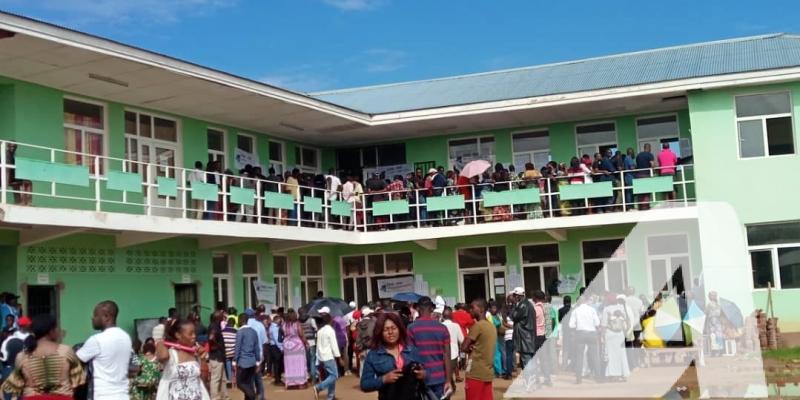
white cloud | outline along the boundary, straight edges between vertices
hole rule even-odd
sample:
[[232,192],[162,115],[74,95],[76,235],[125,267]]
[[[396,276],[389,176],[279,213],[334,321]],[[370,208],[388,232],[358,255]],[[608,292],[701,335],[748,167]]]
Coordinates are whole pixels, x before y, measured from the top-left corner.
[[329,5],[345,11],[358,11],[369,10],[377,8],[381,6],[387,2],[387,0],[322,0]]
[[10,7],[12,11],[21,12],[27,15],[36,16],[41,13],[56,14],[59,23],[74,26],[83,26],[93,24],[119,25],[124,24],[155,24],[174,23],[187,16],[203,15],[214,11],[220,8],[235,5],[238,0],[68,0],[41,0],[34,2],[22,0],[0,0],[0,5]]
[[405,67],[408,59],[408,56],[406,52],[399,50],[377,48],[367,50],[360,56],[356,58],[359,61],[363,62],[365,71],[371,73],[382,73],[395,71]]

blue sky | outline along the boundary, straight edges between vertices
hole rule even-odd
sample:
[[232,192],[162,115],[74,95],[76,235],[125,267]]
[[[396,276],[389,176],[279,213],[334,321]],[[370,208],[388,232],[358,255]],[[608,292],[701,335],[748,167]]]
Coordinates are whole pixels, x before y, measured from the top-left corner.
[[674,45],[775,32],[800,32],[800,4],[797,0],[746,2],[708,0],[632,1],[591,1],[485,0],[481,1],[383,0],[0,0],[0,9],[62,25],[257,80],[300,91],[313,91],[424,79],[555,62]]

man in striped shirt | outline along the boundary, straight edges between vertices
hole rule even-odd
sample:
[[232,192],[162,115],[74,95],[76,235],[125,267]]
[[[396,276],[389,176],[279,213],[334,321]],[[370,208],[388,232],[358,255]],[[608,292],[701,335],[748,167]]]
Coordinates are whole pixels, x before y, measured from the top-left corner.
[[422,297],[417,304],[417,309],[419,313],[417,320],[408,327],[409,342],[416,347],[423,362],[426,373],[425,378],[426,385],[441,399],[446,392],[451,392],[451,384],[448,378],[451,374],[450,361],[450,338],[448,329],[440,322],[432,317],[434,305],[429,297]]
[[222,330],[222,334],[225,351],[225,367],[227,379],[229,383],[234,381],[232,363],[236,340],[237,329],[235,328],[236,324],[236,319],[232,316],[228,318],[226,326]]

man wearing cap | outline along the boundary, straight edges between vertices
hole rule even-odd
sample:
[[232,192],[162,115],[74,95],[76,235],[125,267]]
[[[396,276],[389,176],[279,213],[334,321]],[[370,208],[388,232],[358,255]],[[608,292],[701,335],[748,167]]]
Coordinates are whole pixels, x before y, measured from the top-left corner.
[[333,400],[335,397],[335,386],[338,375],[337,363],[341,367],[343,364],[335,332],[332,326],[332,319],[329,307],[323,307],[318,310],[319,315],[323,322],[323,326],[318,330],[316,339],[317,351],[317,359],[324,367],[326,374],[325,379],[313,387],[315,399],[318,399],[318,393],[322,391],[327,391],[327,400]]
[[436,319],[432,318],[434,304],[429,297],[425,296],[418,299],[417,306],[419,317],[408,328],[409,342],[417,348],[426,371],[425,378],[426,385],[440,398],[451,389],[450,377],[452,373],[450,361],[450,337],[448,329]]
[[515,350],[520,354],[520,360],[523,370],[535,353],[535,338],[536,334],[535,315],[533,304],[525,298],[525,290],[521,287],[516,287],[511,291],[512,301],[514,304],[511,311],[511,318],[513,322],[513,334],[512,338]]

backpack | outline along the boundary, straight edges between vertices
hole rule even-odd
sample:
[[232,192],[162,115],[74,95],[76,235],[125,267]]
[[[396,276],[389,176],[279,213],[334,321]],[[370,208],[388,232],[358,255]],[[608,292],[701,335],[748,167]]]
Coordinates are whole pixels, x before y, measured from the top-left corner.
[[358,352],[362,352],[367,350],[371,345],[371,339],[373,332],[375,324],[375,319],[370,317],[366,317],[359,321],[356,326],[357,336],[355,342],[355,350]]

